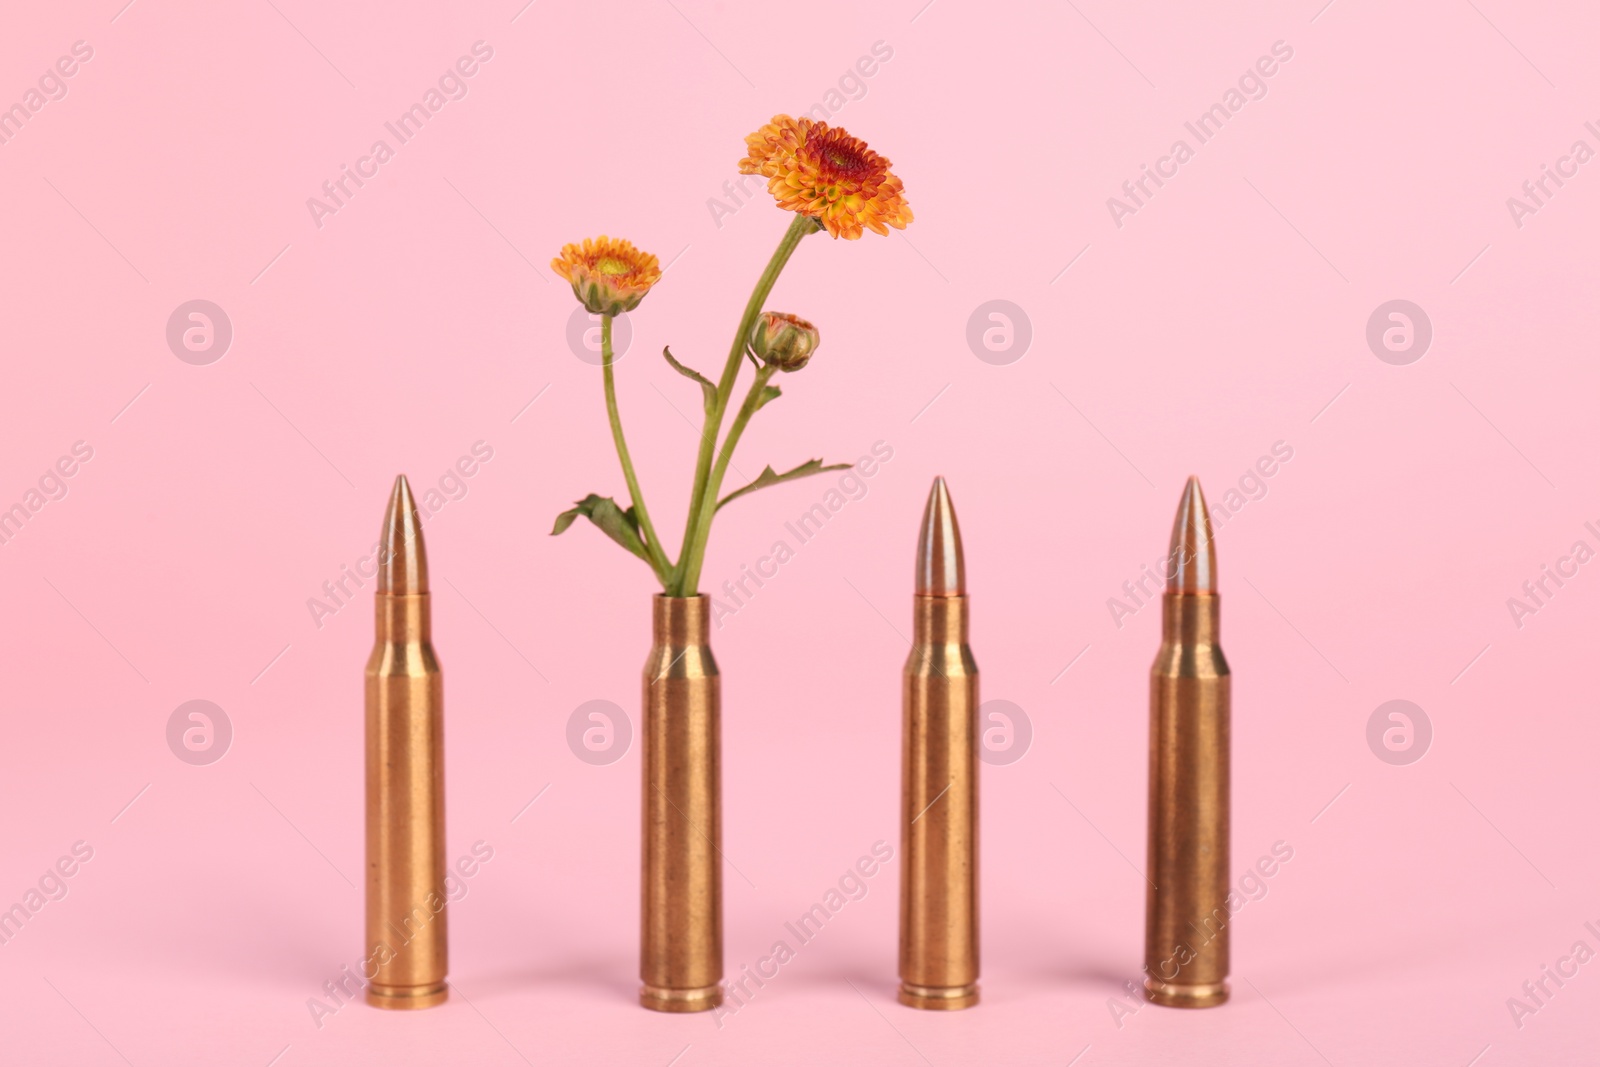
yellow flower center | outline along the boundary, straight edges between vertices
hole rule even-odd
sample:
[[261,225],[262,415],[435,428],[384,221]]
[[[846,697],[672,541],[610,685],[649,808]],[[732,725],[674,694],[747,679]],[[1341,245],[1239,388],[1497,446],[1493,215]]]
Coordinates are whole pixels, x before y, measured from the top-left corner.
[[632,265],[620,259],[612,257],[603,257],[595,263],[595,268],[599,273],[610,276],[624,275],[632,271]]

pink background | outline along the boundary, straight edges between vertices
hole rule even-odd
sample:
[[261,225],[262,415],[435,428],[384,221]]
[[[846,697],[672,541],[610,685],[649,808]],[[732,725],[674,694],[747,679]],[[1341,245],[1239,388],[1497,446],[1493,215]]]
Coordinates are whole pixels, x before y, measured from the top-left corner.
[[[7,340],[0,503],[9,507],[81,439],[94,455],[0,552],[6,671],[0,905],[19,900],[80,839],[95,855],[0,953],[1,1060],[29,1064],[627,1063],[632,1064],[1546,1064],[1594,1057],[1600,963],[1591,963],[1518,1028],[1506,1002],[1600,922],[1600,866],[1592,836],[1600,579],[1592,562],[1518,629],[1505,602],[1600,520],[1594,247],[1600,162],[1589,162],[1519,228],[1505,202],[1600,120],[1591,8],[1484,0],[1174,5],[710,2],[381,4],[98,0],[21,6],[0,35],[0,101],[17,100],[80,39],[94,54],[0,151],[0,190],[11,205],[1,279]],[[573,708],[603,698],[636,713],[651,575],[585,525],[550,539],[553,515],[588,491],[622,495],[595,369],[566,346],[572,298],[546,265],[564,241],[625,234],[673,265],[636,314],[619,390],[650,505],[675,545],[684,515],[699,396],[654,351],[715,372],[746,294],[788,220],[764,195],[714,219],[747,133],[775,112],[808,110],[878,41],[893,51],[834,118],[893,159],[917,216],[906,234],[804,244],[770,302],[820,323],[820,354],[754,422],[737,466],[854,459],[884,440],[894,459],[723,628],[727,966],[754,964],[875,840],[897,841],[899,690],[916,524],[932,476],[948,477],[965,532],[984,694],[1023,707],[1036,735],[1023,760],[983,768],[984,1004],[959,1015],[919,1014],[894,1003],[896,862],[735,1016],[663,1017],[636,1007],[638,745],[608,767],[581,763],[564,741]],[[349,1007],[316,1024],[306,1002],[362,948],[361,671],[371,639],[369,590],[317,627],[306,603],[371,545],[396,471],[423,492],[481,439],[495,454],[426,528],[447,697],[450,856],[495,849],[451,912],[454,1000],[416,1015]],[[1215,502],[1280,440],[1294,454],[1219,533],[1227,651],[1235,669],[1233,864],[1239,876],[1281,840],[1295,852],[1234,923],[1234,1001],[1187,1014],[1117,1001],[1141,963],[1147,671],[1158,637],[1154,610],[1114,623],[1106,601],[1162,551],[1184,476],[1199,473]],[[305,204],[480,39],[494,50],[466,87],[319,229]],[[1266,87],[1120,228],[1105,205],[1280,40],[1294,50]],[[762,555],[829,482],[773,488],[723,513],[704,574],[712,591]],[[235,329],[231,349],[208,367],[177,360],[163,334],[174,308],[196,298],[220,304]],[[222,706],[235,732],[225,759],[191,767],[166,746],[168,716],[192,698]],[[1390,366],[1367,347],[1367,317],[1393,298],[1419,303],[1435,334],[1421,361]],[[1395,767],[1368,749],[1367,718],[1392,698],[1424,708],[1435,734],[1424,759]],[[994,298],[1023,308],[1034,336],[1020,361],[991,366],[967,346],[968,316]]]

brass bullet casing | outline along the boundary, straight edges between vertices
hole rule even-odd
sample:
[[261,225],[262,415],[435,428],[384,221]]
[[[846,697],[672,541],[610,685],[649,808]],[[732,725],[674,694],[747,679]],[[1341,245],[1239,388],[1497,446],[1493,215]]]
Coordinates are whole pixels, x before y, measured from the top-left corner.
[[653,601],[653,644],[642,673],[644,718],[642,737],[641,1005],[662,1012],[693,1012],[713,1009],[722,1003],[723,964],[720,790],[720,675],[709,644],[710,599],[706,596],[676,597],[657,595]]
[[1150,736],[1145,987],[1148,1000],[1165,1006],[1199,1008],[1217,1006],[1228,1000],[1230,913],[1225,902],[1229,892],[1230,780],[1230,670],[1219,643],[1220,608],[1211,525],[1199,481],[1190,478],[1175,520],[1162,618],[1162,644],[1151,670]]
[[968,608],[960,533],[945,482],[936,478],[925,512],[918,552],[912,647],[903,671],[901,862],[898,1001],[914,1008],[954,1011],[975,1005],[979,1000],[978,887],[978,763],[977,758],[978,668],[968,643]]
[[365,671],[366,803],[366,958],[376,969],[365,991],[368,1003],[381,1008],[410,1009],[430,1007],[447,1000],[447,933],[441,672],[431,642],[431,614],[425,552],[411,492],[403,475],[396,480],[384,525],[375,600],[376,641]]

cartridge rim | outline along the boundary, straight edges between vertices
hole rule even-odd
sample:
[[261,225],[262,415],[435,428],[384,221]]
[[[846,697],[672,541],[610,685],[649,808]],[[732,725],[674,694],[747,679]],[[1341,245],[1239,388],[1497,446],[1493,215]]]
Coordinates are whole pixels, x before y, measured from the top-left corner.
[[643,984],[639,996],[641,1005],[652,1010],[683,1013],[711,1010],[721,1005],[723,1001],[721,984],[684,989],[669,988]]
[[924,986],[902,981],[897,998],[902,1005],[925,1010],[959,1010],[976,1005],[979,1000],[979,991],[977,982],[959,986]]
[[387,986],[369,985],[366,991],[366,998],[369,1005],[383,1009],[400,1010],[420,1009],[435,1006],[447,1000],[449,992],[447,982],[442,982],[419,986]]
[[1185,1008],[1205,1008],[1217,1006],[1227,1001],[1230,994],[1229,983],[1225,980],[1213,983],[1169,983],[1147,976],[1144,983],[1147,1000],[1162,1006]]

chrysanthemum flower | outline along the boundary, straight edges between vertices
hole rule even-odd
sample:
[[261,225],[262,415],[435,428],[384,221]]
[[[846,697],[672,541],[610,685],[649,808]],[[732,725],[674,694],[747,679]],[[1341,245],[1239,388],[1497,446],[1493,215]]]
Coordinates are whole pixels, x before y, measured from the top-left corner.
[[806,117],[798,121],[787,115],[776,115],[770,123],[746,137],[748,156],[739,162],[740,173],[757,174],[770,178],[777,177],[785,160],[793,155],[805,138],[812,121]]
[[571,283],[574,294],[591,314],[616,315],[634,309],[662,275],[656,255],[637,249],[630,241],[602,236],[578,243],[564,245],[560,256],[551,261],[552,270]]
[[740,173],[764,176],[780,207],[818,220],[835,238],[859,239],[866,228],[885,236],[890,226],[902,229],[914,219],[899,178],[890,171],[890,161],[844,130],[812,119],[777,115],[771,122],[746,138],[748,154],[739,164]]
[[806,365],[820,342],[819,330],[809,322],[789,313],[766,311],[758,316],[752,330],[749,343],[752,350],[761,361],[785,372],[799,371]]

